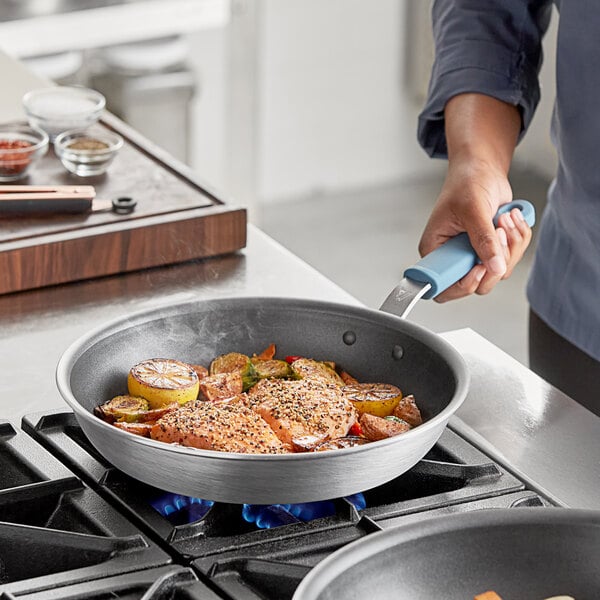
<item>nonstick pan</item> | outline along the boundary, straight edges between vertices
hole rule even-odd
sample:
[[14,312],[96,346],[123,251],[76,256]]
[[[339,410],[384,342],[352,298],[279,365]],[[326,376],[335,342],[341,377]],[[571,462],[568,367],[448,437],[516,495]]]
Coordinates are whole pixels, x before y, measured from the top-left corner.
[[[448,343],[427,329],[376,310],[317,301],[281,298],[248,298],[244,297],[193,302],[143,312],[105,325],[74,343],[61,358],[57,370],[57,385],[89,440],[108,461],[129,475],[154,486],[177,493],[223,502],[260,504],[304,502],[344,496],[375,487],[410,469],[436,443],[448,420],[465,398],[469,377],[463,358]],[[341,450],[277,455],[242,454],[200,450],[158,442],[120,430],[93,415],[93,408],[114,396],[127,392],[127,374],[133,364],[152,357],[166,357],[207,366],[214,357],[227,352],[257,353],[273,342],[279,356],[296,355],[335,361],[359,380],[396,384],[405,394],[414,393],[426,422],[401,436]]]
[[292,600],[349,600],[369,598],[380,600],[469,600],[487,591],[494,591],[504,600],[539,600],[564,595],[580,600],[597,600],[600,592],[600,570],[597,566],[600,555],[600,512],[560,508],[523,507],[504,509],[489,509],[432,518],[369,535],[340,549],[320,563],[303,579]]
[[[469,377],[464,361],[451,345],[427,329],[382,311],[316,301],[282,298],[227,298],[187,303],[141,312],[105,325],[77,340],[62,356],[57,367],[57,385],[62,396],[71,407],[83,431],[99,452],[113,465],[141,481],[171,492],[223,502],[265,504],[306,502],[341,497],[381,485],[412,468],[432,447],[467,394]],[[241,454],[201,450],[162,443],[125,432],[97,418],[92,410],[112,397],[126,393],[127,372],[136,363],[151,358],[172,358],[189,363],[208,365],[215,356],[233,351],[249,354],[257,353],[274,342],[279,356],[296,355],[336,362],[360,381],[392,383],[415,397],[426,422],[394,438],[339,450],[278,455]],[[445,270],[452,270],[455,282],[466,273],[477,259],[472,249],[461,274],[455,267],[456,248]],[[439,294],[440,275],[427,268],[420,286],[435,286]],[[403,303],[392,298],[385,302],[387,311]],[[446,276],[444,286],[452,283]],[[398,310],[406,315],[406,306]]]

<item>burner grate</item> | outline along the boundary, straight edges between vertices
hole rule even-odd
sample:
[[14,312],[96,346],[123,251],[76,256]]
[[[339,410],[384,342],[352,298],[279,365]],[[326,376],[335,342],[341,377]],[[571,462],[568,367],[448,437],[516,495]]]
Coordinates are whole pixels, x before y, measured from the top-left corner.
[[[7,485],[0,492],[0,594],[22,594],[82,581],[89,581],[142,568],[148,568],[169,563],[171,558],[143,535],[115,509],[81,481],[32,439],[5,422],[0,422],[0,454],[5,458],[10,457],[12,461],[11,473],[17,474],[13,482],[4,474]],[[25,473],[31,473],[24,483],[21,475]]]
[[[190,568],[179,566],[165,566],[119,575],[108,577],[104,579],[71,584],[67,583],[62,587],[21,594],[18,595],[19,600],[174,600],[223,600],[223,596],[214,592],[204,583],[199,580],[195,572]],[[0,595],[0,600],[14,600],[18,597],[11,593],[7,592]]]

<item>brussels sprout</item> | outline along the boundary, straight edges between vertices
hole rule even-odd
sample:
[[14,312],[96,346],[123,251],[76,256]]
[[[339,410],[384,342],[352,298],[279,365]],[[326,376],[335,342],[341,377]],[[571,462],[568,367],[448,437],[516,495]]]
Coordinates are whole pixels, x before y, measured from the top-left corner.
[[222,355],[213,360],[210,366],[210,374],[213,375],[225,373],[238,373],[242,376],[243,386],[243,390],[246,391],[258,381],[258,377],[254,366],[250,358],[246,355],[235,352]]
[[282,379],[293,377],[293,372],[289,364],[282,360],[273,359],[269,360],[257,359],[253,359],[252,361],[257,375],[259,379],[277,378]]
[[113,398],[100,406],[96,408],[96,413],[102,418],[110,422],[116,421],[129,422],[135,422],[139,420],[140,413],[148,411],[149,405],[146,399],[139,397],[127,395],[121,395]]

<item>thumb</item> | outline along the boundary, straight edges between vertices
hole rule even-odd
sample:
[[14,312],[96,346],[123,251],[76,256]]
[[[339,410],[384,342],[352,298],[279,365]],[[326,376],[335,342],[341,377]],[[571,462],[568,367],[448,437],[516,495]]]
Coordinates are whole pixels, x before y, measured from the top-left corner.
[[482,263],[490,274],[496,276],[501,276],[505,274],[507,267],[503,249],[500,243],[491,217],[484,211],[474,211],[466,221],[467,224],[466,229],[472,246]]

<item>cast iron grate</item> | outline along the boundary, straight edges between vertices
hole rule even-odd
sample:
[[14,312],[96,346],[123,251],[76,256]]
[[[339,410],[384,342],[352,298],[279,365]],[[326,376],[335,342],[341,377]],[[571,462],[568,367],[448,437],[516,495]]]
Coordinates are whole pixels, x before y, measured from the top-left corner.
[[201,582],[192,569],[179,566],[165,566],[109,577],[104,579],[65,585],[66,586],[21,595],[17,596],[11,592],[0,593],[0,600],[36,600],[218,600],[222,600],[223,596],[218,595]]
[[7,469],[3,474],[4,485],[0,492],[0,593],[17,595],[76,582],[96,580],[107,576],[171,563],[170,556],[153,543],[114,508],[33,440],[4,420],[0,425],[0,455]]

